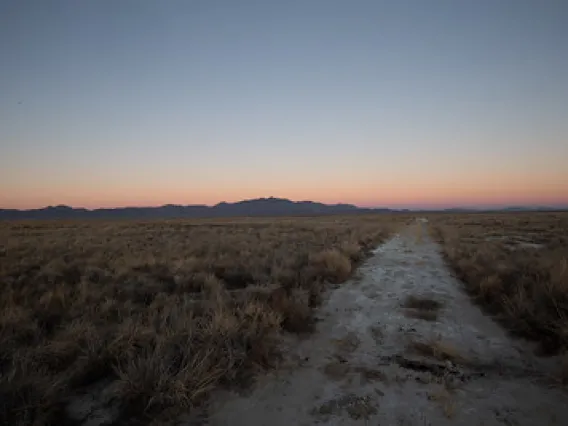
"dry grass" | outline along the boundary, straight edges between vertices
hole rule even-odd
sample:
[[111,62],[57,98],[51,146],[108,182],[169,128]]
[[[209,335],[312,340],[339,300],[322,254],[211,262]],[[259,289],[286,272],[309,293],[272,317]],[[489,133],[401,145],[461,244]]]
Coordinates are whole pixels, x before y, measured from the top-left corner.
[[446,418],[451,419],[455,418],[456,410],[456,406],[451,394],[445,387],[441,387],[434,391],[429,394],[429,399],[438,402],[440,405]]
[[438,339],[425,342],[417,341],[411,341],[408,346],[408,351],[424,356],[434,358],[441,361],[451,361],[455,363],[464,363],[465,359],[456,347],[448,343]]
[[439,311],[443,305],[443,303],[428,297],[410,295],[404,300],[403,306],[405,309],[404,314],[409,317],[429,321],[435,321],[438,317]]
[[343,282],[373,246],[386,238],[395,221],[404,222],[404,216],[373,216],[282,219],[130,222],[42,222],[0,223],[0,279],[3,285],[0,303],[0,425],[63,424],[68,420],[62,407],[67,399],[86,386],[106,380],[110,383],[107,390],[117,402],[122,418],[155,418],[165,410],[190,409],[200,403],[215,386],[246,383],[255,370],[273,365],[276,359],[275,336],[282,331],[306,331],[310,329],[313,308],[319,303],[326,282]]
[[568,350],[568,213],[510,213],[504,214],[440,215],[429,218],[435,235],[441,242],[447,261],[475,299],[489,311],[494,314],[512,330],[525,336],[540,341],[545,352],[554,353]]
[[354,394],[346,394],[337,398],[329,400],[317,407],[310,410],[311,414],[317,417],[321,417],[323,421],[327,421],[330,415],[340,415],[345,412],[354,420],[363,420],[367,421],[370,417],[378,412],[377,405],[372,395],[358,396]]
[[334,344],[336,348],[338,354],[343,355],[351,354],[360,346],[361,342],[360,338],[355,332],[350,332],[341,338],[339,338],[334,340]]
[[430,321],[432,322],[437,320],[438,318],[438,312],[436,311],[432,311],[413,309],[407,309],[404,311],[404,315],[409,318],[418,319],[426,321]]
[[405,299],[404,306],[405,308],[421,310],[426,311],[438,311],[443,305],[443,303],[429,297],[421,296],[410,295]]
[[378,369],[365,367],[358,367],[354,370],[359,373],[363,381],[378,381],[387,382],[388,378],[386,374],[382,371]]

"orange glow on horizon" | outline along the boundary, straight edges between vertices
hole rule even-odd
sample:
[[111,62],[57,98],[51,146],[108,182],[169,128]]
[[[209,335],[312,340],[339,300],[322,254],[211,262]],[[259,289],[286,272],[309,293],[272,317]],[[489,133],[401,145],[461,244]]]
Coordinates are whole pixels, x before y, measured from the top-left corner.
[[90,194],[84,192],[80,195],[60,193],[38,195],[32,194],[17,194],[0,197],[0,208],[30,209],[62,204],[90,209],[135,206],[157,206],[167,204],[178,204],[182,205],[195,204],[213,205],[223,201],[230,202],[271,196],[290,199],[296,201],[310,200],[329,204],[348,203],[364,207],[435,207],[530,205],[568,205],[568,186],[550,185],[542,187],[528,187],[517,186],[485,188],[465,187],[404,187],[363,188],[358,191],[349,191],[345,188],[326,188],[319,191],[314,188],[302,191],[285,190],[239,191],[232,192],[216,191],[209,193],[182,191],[155,191],[151,194],[144,191],[132,191],[125,195],[111,191],[107,195],[102,191]]
[[364,173],[354,169],[352,173],[332,173],[318,174],[318,178],[299,173],[285,178],[275,175],[260,179],[255,175],[247,176],[222,176],[189,185],[185,180],[172,178],[157,180],[125,180],[89,182],[69,182],[39,185],[26,182],[0,189],[0,208],[38,208],[46,206],[63,204],[75,207],[94,208],[136,206],[157,206],[167,204],[198,204],[213,205],[222,201],[235,202],[240,200],[274,196],[298,201],[307,200],[329,203],[348,203],[361,206],[382,207],[432,207],[530,205],[568,205],[568,173],[564,172],[511,172],[488,172],[481,170],[475,173],[433,171],[426,173],[412,170],[397,174],[383,172]]

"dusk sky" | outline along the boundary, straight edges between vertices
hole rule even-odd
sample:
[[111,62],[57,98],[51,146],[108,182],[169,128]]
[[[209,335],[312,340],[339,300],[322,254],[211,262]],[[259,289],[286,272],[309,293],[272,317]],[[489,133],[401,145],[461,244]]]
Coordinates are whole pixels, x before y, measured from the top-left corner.
[[61,204],[87,208],[173,204],[206,204],[267,196],[327,202],[346,202],[364,206],[417,207],[540,204],[568,205],[568,0],[405,1],[323,0],[161,0],[0,0],[0,208],[33,208]]

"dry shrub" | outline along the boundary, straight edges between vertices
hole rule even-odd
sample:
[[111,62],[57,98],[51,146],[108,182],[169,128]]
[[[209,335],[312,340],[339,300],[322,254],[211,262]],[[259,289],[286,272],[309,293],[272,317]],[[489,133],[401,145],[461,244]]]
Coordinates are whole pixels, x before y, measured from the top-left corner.
[[[184,312],[186,307],[169,309],[163,313],[162,323],[163,331],[155,334],[151,342],[140,350],[132,353],[115,367],[118,378],[112,389],[129,411],[135,412],[141,410],[148,414],[154,410],[166,407],[190,407],[200,401],[222,381],[229,383],[237,379],[241,366],[252,362],[264,363],[266,360],[258,354],[268,353],[269,335],[278,328],[281,320],[279,316],[262,305],[253,301],[231,309],[222,304],[214,304],[211,309],[200,318],[194,318],[192,311]],[[258,357],[250,357],[254,353]]]
[[318,268],[318,274],[324,279],[334,283],[344,282],[350,276],[352,269],[351,260],[337,249],[333,249],[328,249],[313,255],[311,259],[312,263]]
[[164,409],[172,413],[200,403],[214,387],[221,385],[240,386],[249,382],[255,372],[273,365],[278,358],[274,338],[282,331],[304,332],[311,329],[313,308],[319,303],[327,281],[340,282],[349,276],[355,264],[388,235],[393,226],[407,219],[403,216],[366,216],[262,219],[141,221],[137,222],[65,221],[0,223],[0,276],[3,286],[0,302],[0,425],[66,424],[65,401],[85,386],[109,381],[109,393],[115,396],[122,416],[138,421],[158,418]]
[[305,332],[312,331],[314,324],[312,316],[312,309],[309,302],[309,295],[306,291],[299,289],[288,290],[281,288],[271,294],[269,301],[269,306],[281,317],[281,324],[284,330],[294,332]]
[[478,302],[515,332],[541,342],[544,353],[555,353],[568,348],[568,213],[520,213],[516,214],[484,214],[449,216],[434,216],[434,234],[442,244],[444,254],[449,264],[464,282],[468,290]]
[[364,250],[362,246],[358,243],[353,241],[349,241],[341,244],[339,249],[341,253],[342,253],[347,257],[353,262],[357,262],[361,260],[364,256]]

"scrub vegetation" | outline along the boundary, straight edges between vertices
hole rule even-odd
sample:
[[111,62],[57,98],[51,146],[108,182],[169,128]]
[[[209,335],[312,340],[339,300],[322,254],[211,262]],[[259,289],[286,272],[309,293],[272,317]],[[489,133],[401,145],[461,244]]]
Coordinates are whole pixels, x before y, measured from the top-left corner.
[[306,218],[211,220],[182,220],[139,222],[69,221],[0,223],[0,278],[2,285],[0,304],[0,424],[20,425],[43,424],[72,424],[68,411],[69,400],[83,390],[103,385],[106,397],[116,408],[118,421],[162,418],[196,406],[217,386],[238,386],[249,383],[259,369],[271,367],[278,361],[277,335],[286,332],[309,332],[313,326],[312,311],[320,302],[327,284],[344,282],[371,250],[388,237],[396,226],[409,220],[404,215],[359,216]]
[[437,215],[430,218],[434,233],[441,243],[446,259],[475,300],[496,317],[512,331],[540,342],[543,354],[567,353],[568,345],[568,213],[504,213],[500,214]]
[[[400,228],[416,219],[408,215],[379,214],[375,215],[333,217],[146,221],[37,221],[0,223],[0,278],[3,286],[0,301],[0,424],[20,425],[75,424],[68,405],[80,394],[96,387],[115,411],[113,422],[142,424],[194,410],[219,386],[239,387],[249,385],[259,371],[278,365],[278,338],[281,333],[309,333],[314,327],[313,313],[329,284],[339,284],[352,277],[356,268],[375,247]],[[543,354],[565,354],[568,348],[568,213],[506,213],[500,214],[427,214],[432,233],[440,243],[447,261],[473,298],[511,330],[542,343]],[[435,321],[443,306],[435,301],[409,294],[403,305],[409,316]],[[457,358],[437,345],[434,352],[443,357]],[[416,351],[434,346],[414,345]],[[564,363],[564,375],[568,378],[568,361]]]

